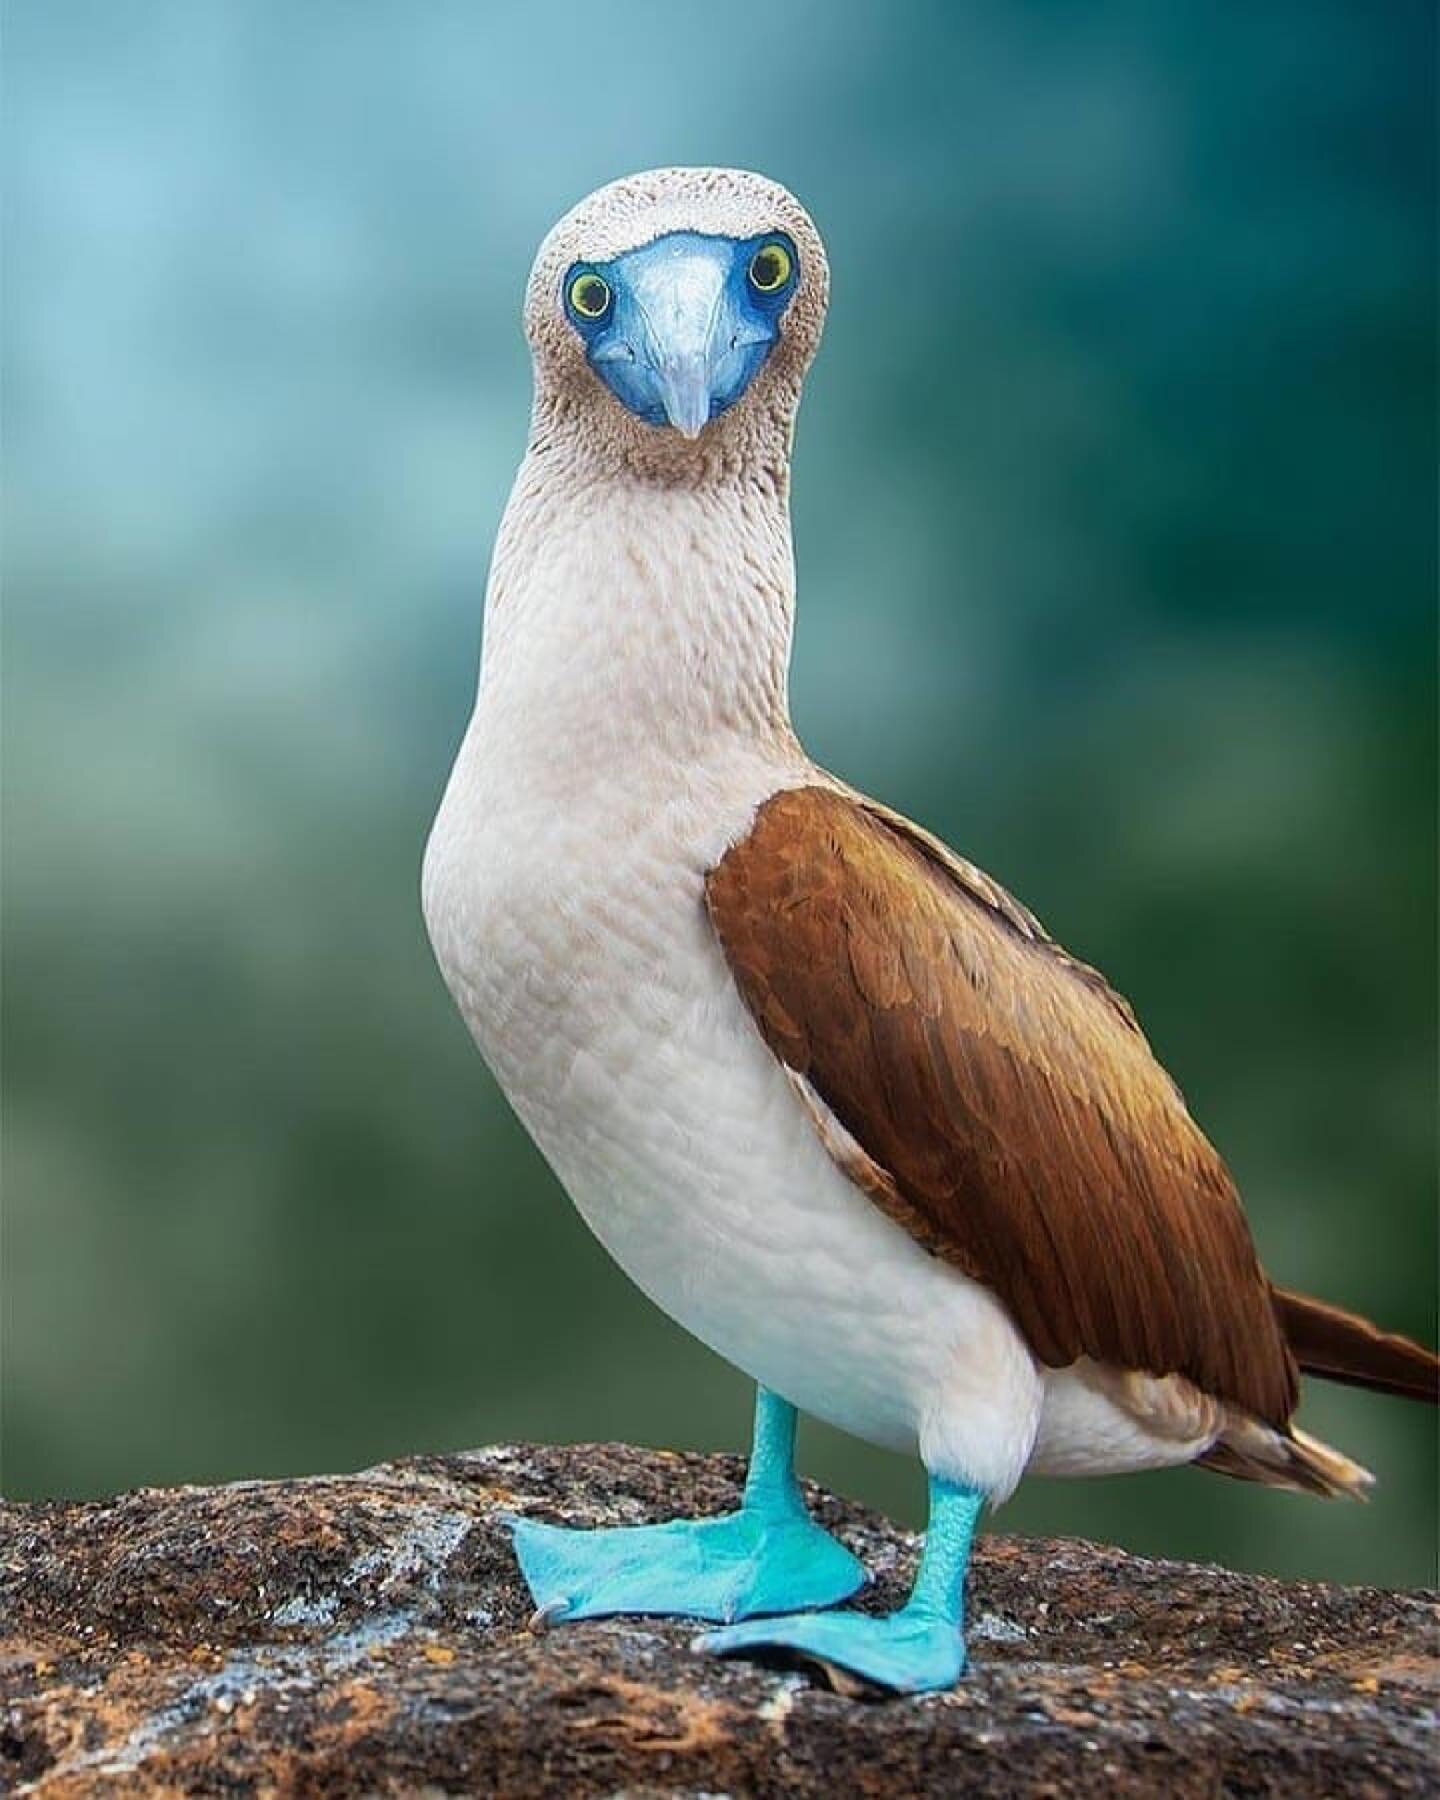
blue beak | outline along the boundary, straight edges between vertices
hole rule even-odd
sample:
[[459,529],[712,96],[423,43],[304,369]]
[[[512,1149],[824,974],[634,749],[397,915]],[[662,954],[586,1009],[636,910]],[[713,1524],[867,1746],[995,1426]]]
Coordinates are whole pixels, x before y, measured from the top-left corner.
[[669,425],[691,440],[741,396],[778,336],[778,321],[751,306],[745,286],[746,246],[732,240],[676,233],[616,259],[605,271],[613,294],[612,314],[590,332],[580,323],[592,367],[628,409],[652,425]]

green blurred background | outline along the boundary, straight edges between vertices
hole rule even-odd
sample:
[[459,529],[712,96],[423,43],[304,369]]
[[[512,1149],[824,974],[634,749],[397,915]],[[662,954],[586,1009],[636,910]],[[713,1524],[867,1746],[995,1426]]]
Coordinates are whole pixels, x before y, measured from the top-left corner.
[[[1245,1189],[1259,1242],[1274,1273],[1427,1337],[1434,1332],[1434,51],[1431,7],[1415,3],[822,5],[96,4],[6,6],[4,1487],[17,1496],[355,1466],[402,1453],[521,1436],[740,1446],[750,1405],[744,1382],[652,1309],[593,1244],[495,1091],[432,969],[415,895],[421,848],[471,697],[488,549],[525,434],[529,375],[517,315],[532,249],[562,208],[615,174],[671,161],[752,164],[795,188],[826,232],[835,273],[831,325],[802,416],[794,497],[802,591],[794,704],[812,751],[982,861],[1129,995]],[[1023,1487],[1002,1528],[1075,1532],[1273,1571],[1416,1583],[1434,1574],[1434,1416],[1382,1398],[1313,1389],[1302,1417],[1383,1475],[1368,1511],[1268,1493],[1194,1473]],[[802,1447],[810,1473],[918,1520],[918,1470],[812,1425]]]

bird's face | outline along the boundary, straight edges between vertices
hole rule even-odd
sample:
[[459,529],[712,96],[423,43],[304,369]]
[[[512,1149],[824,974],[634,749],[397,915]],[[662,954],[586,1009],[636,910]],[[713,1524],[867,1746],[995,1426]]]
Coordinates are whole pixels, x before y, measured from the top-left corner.
[[803,375],[820,337],[829,283],[822,244],[806,212],[784,188],[757,175],[732,170],[668,169],[627,178],[591,194],[552,230],[538,254],[527,295],[526,321],[537,368],[537,428],[549,439],[560,430],[579,454],[612,456],[667,477],[713,464],[712,443],[727,464],[784,461]]
[[789,234],[776,230],[744,238],[679,231],[605,261],[576,261],[564,275],[562,301],[569,322],[581,339],[589,367],[625,408],[651,427],[672,428],[691,440],[740,399],[780,338],[783,316],[800,280],[799,252]]

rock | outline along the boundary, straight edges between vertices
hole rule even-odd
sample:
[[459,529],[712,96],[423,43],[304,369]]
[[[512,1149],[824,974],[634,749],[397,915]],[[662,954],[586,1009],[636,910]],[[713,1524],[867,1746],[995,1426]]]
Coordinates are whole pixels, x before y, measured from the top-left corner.
[[[1391,1794],[1436,1791],[1437,1606],[1427,1596],[1290,1583],[1145,1559],[1079,1541],[984,1538],[970,1591],[972,1670],[953,1694],[863,1701],[826,1690],[814,1675],[709,1659],[688,1648],[696,1627],[684,1621],[602,1620],[534,1634],[501,1517],[505,1508],[572,1523],[632,1523],[733,1505],[742,1471],[737,1459],[591,1447],[509,1447],[407,1460],[355,1475],[130,1493],[105,1503],[0,1505],[0,1788],[51,1797],[99,1793],[608,1795],[1103,1794]],[[917,1541],[879,1517],[816,1491],[811,1501],[876,1575],[864,1604],[888,1608],[904,1595]]]

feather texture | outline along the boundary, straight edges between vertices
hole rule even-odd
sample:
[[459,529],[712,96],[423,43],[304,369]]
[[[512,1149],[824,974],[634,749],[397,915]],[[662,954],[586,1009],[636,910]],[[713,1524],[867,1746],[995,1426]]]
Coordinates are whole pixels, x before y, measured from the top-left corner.
[[1399,1334],[1387,1332],[1367,1319],[1308,1296],[1277,1288],[1273,1297],[1292,1352],[1303,1371],[1329,1380],[1435,1404],[1440,1397],[1440,1362],[1434,1352]]
[[1038,1360],[1058,1369],[1084,1358],[1119,1369],[1183,1377],[1201,1391],[1281,1429],[1296,1407],[1297,1374],[1230,1175],[1153,1056],[1128,1007],[1095,972],[1062,951],[1005,891],[904,820],[842,791],[816,785],[777,793],[707,878],[707,907],[742,995],[770,1049],[820,1097],[876,1172],[864,1189],[929,1249],[993,1289],[1006,1304]]

